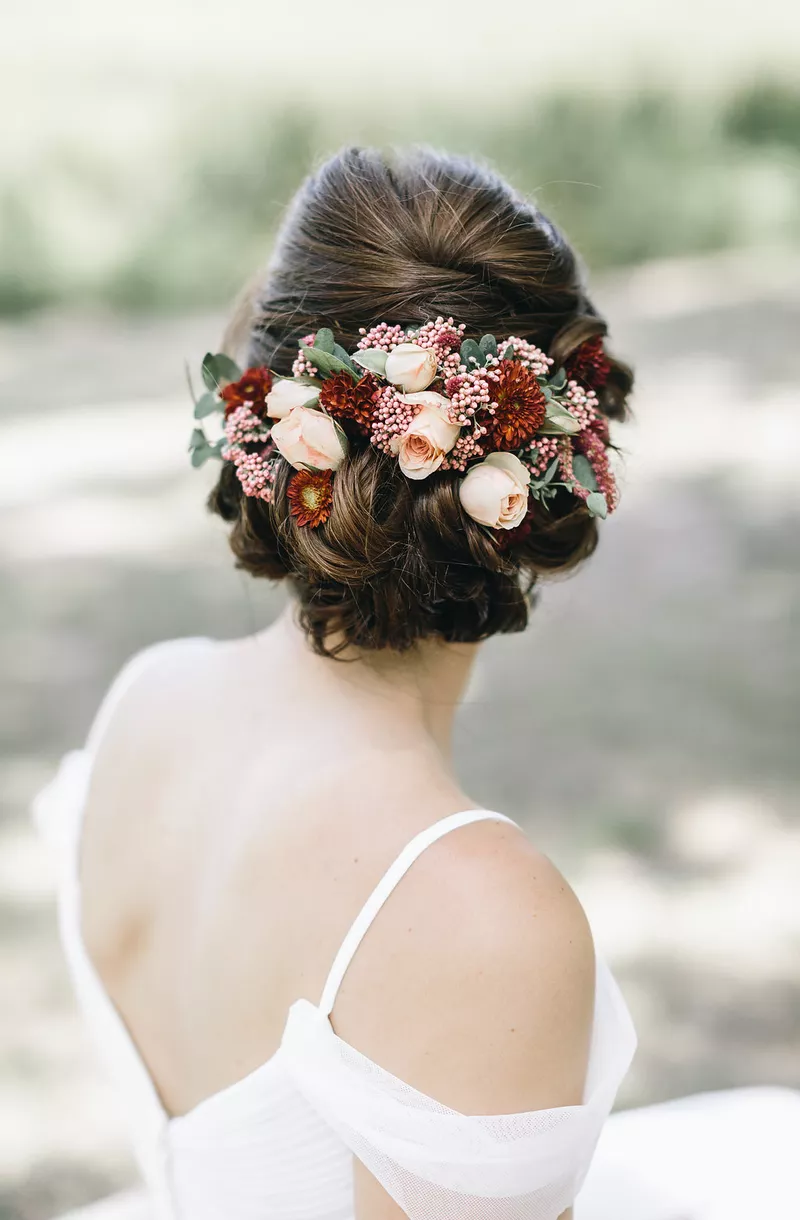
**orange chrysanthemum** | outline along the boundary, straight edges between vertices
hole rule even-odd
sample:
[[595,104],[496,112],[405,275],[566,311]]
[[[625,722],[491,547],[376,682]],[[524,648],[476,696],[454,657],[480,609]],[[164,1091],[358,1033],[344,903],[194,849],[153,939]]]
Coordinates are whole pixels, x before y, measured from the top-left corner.
[[546,399],[534,374],[519,361],[502,359],[499,365],[499,380],[493,385],[492,398],[495,408],[488,438],[493,448],[513,452],[532,437],[545,420]]
[[381,385],[372,373],[368,372],[355,383],[348,373],[341,372],[325,380],[320,391],[319,404],[329,414],[336,419],[351,421],[363,435],[369,435],[376,396],[381,391]]
[[226,385],[220,392],[220,397],[224,401],[226,418],[236,408],[247,405],[257,416],[262,416],[265,411],[266,397],[272,389],[272,374],[267,367],[255,367],[247,370],[238,381]]
[[311,471],[299,470],[289,481],[286,494],[289,502],[291,515],[295,517],[299,525],[315,528],[329,519],[332,505],[332,470]]
[[611,370],[611,364],[605,352],[601,335],[582,342],[568,357],[565,364],[568,377],[580,382],[589,389],[599,390],[606,384]]

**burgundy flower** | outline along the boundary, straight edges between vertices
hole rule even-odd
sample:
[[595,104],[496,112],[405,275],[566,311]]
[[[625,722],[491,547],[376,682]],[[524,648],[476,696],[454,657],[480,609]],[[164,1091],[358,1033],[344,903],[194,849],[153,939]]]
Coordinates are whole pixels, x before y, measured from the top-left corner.
[[229,384],[220,391],[220,396],[225,403],[225,412],[226,418],[235,408],[247,405],[257,416],[263,416],[266,408],[266,398],[272,388],[272,374],[266,366],[247,369],[238,381]]
[[499,379],[492,387],[492,399],[496,408],[495,413],[490,419],[488,441],[491,447],[502,450],[514,451],[531,438],[544,422],[546,410],[546,399],[534,374],[518,360],[501,360],[498,367]]
[[313,471],[299,470],[289,481],[286,493],[290,506],[291,515],[296,518],[298,525],[315,528],[329,519],[332,505],[332,470]]
[[566,360],[565,366],[568,378],[576,380],[588,388],[597,391],[605,385],[611,372],[611,363],[603,348],[603,337],[597,336],[586,340],[575,349]]
[[363,435],[369,435],[377,396],[381,390],[381,385],[372,373],[368,372],[355,383],[348,373],[340,372],[325,380],[320,391],[319,406],[337,420],[350,420]]

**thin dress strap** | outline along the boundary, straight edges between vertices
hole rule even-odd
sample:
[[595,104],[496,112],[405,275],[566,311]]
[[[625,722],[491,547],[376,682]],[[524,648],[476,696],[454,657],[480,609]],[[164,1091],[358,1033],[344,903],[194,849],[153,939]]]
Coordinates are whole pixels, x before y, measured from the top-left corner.
[[428,847],[448,833],[463,826],[483,820],[501,821],[517,826],[511,819],[502,814],[487,810],[470,810],[448,816],[436,822],[418,834],[409,842],[383,876],[370,895],[347,933],[334,960],[322,993],[319,1007],[325,1016],[330,1016],[340,987],[347,970],[361,942],[376,916],[399,882],[411,866]]

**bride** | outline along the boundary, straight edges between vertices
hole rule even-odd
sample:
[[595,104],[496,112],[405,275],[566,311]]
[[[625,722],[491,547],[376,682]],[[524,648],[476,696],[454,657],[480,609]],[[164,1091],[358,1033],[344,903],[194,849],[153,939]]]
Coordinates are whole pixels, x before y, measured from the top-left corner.
[[70,755],[36,807],[40,826],[61,845],[61,928],[79,999],[124,1098],[145,1187],[80,1215],[227,1220],[548,1220],[575,1215],[581,1220],[738,1220],[794,1215],[799,1098],[776,1089],[720,1094],[607,1118],[636,1046],[629,1014],[568,883],[507,816],[476,807],[452,768],[452,722],[483,639],[525,628],[535,584],[588,558],[618,497],[608,421],[624,419],[632,374],[605,350],[606,326],[587,297],[572,250],[551,222],[494,175],[468,161],[424,152],[393,159],[354,149],[333,158],[305,183],[289,211],[267,275],[236,314],[223,355],[205,358],[192,460],[223,459],[209,506],[226,521],[239,568],[288,585],[289,605],[276,624],[243,640],[188,639],[157,645],[132,660],[112,687],[83,750]]

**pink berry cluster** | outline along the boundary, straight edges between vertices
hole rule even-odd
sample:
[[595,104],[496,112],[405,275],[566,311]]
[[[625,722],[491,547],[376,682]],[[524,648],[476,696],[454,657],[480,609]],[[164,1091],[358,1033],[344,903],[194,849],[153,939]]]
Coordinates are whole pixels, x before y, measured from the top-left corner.
[[485,455],[485,450],[481,442],[486,430],[482,428],[477,428],[473,431],[462,431],[453,448],[442,463],[441,470],[455,470],[461,472],[465,471],[469,462]]
[[411,404],[402,400],[394,386],[387,386],[376,396],[372,419],[372,425],[370,438],[373,445],[384,453],[392,453],[391,444],[392,438],[404,434],[408,429],[413,419],[421,409],[420,404]]
[[[292,364],[292,377],[308,376],[315,377],[318,371],[317,368],[308,362],[302,349],[298,349],[298,355]],[[316,331],[302,338],[301,343],[308,347],[313,347],[316,335]]]
[[269,437],[269,424],[256,415],[248,406],[241,406],[234,409],[225,420],[224,433],[229,446],[234,448],[249,443],[265,442]]
[[443,372],[445,376],[460,363],[457,358],[454,365],[452,357],[458,354],[466,329],[466,323],[456,324],[452,316],[445,319],[440,315],[435,321],[424,324],[415,335],[413,340],[418,346],[435,351],[438,364],[443,365]]
[[[596,478],[599,490],[605,495],[609,512],[613,512],[619,503],[619,489],[609,462],[609,450],[602,438],[594,428],[588,428],[583,430],[573,438],[573,447],[575,452],[582,453],[590,463]],[[576,486],[575,493],[585,499],[585,493]]]
[[359,333],[362,337],[357,344],[358,350],[365,350],[369,348],[379,349],[388,353],[400,344],[408,341],[408,337],[404,329],[398,325],[390,325],[386,323],[381,323],[370,329],[359,328]]
[[483,410],[490,410],[491,398],[491,383],[494,379],[490,369],[483,368],[455,374],[446,380],[445,388],[451,403],[451,415],[454,422],[463,427],[471,424],[478,413]]
[[567,388],[565,392],[565,397],[568,401],[568,410],[581,422],[582,428],[588,428],[594,423],[600,414],[597,394],[592,390],[585,390],[576,380],[572,380],[567,383]]
[[518,360],[536,376],[547,376],[553,363],[553,359],[547,356],[536,346],[516,336],[510,336],[498,345],[500,356],[504,355],[506,350],[510,345],[514,350],[514,358]]
[[534,478],[539,478],[543,476],[555,457],[559,454],[559,442],[556,437],[544,436],[538,436],[531,447],[529,458],[526,454],[524,460]]
[[232,462],[236,468],[239,480],[246,495],[270,502],[272,498],[272,491],[276,470],[276,455],[268,450],[262,452],[248,453],[239,447],[223,452],[224,459]]

